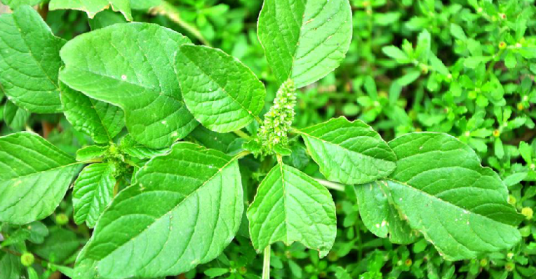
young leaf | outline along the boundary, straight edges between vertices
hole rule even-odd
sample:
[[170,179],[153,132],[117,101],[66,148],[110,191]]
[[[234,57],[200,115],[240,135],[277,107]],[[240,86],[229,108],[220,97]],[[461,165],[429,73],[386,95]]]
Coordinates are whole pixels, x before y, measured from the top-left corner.
[[318,250],[321,257],[327,255],[334,243],[337,229],[336,224],[335,205],[329,191],[310,177],[296,169],[284,164],[277,164],[268,174],[259,186],[256,196],[247,213],[251,238],[254,248],[259,252],[272,243],[282,240],[287,246],[296,241],[300,242],[309,248]]
[[113,163],[100,163],[90,165],[83,169],[76,181],[74,185],[73,194],[74,220],[77,224],[87,223],[90,228],[94,227],[98,219],[106,207],[111,201],[113,197],[113,193],[116,180],[114,176],[115,168]]
[[61,52],[61,56],[66,65],[60,74],[60,79],[70,87],[92,98],[119,106],[125,111],[127,128],[136,141],[151,148],[167,148],[176,140],[187,136],[198,124],[189,112],[183,102],[175,68],[172,61],[178,48],[182,45],[190,42],[187,38],[169,29],[154,24],[140,23],[117,24],[78,36],[65,45]]
[[0,16],[0,74],[0,82],[4,88],[5,94],[18,106],[35,113],[56,113],[62,110],[59,94],[58,73],[61,63],[59,55],[60,48],[65,44],[64,40],[55,36],[37,12],[29,6],[21,6],[12,14],[5,14]]
[[17,107],[16,105],[9,101],[7,101],[4,108],[4,115],[3,115],[5,123],[11,128],[17,130],[23,129],[30,116],[30,113],[26,110],[22,108]]
[[76,155],[76,160],[79,161],[90,161],[95,159],[104,157],[106,154],[108,150],[108,146],[90,145],[92,146],[86,146],[81,148],[77,150]]
[[347,184],[362,184],[374,181],[388,176],[393,172],[396,167],[396,157],[391,149],[378,133],[373,130],[369,125],[359,120],[351,122],[342,116],[317,125],[301,130],[301,134],[312,157],[319,166],[321,172],[327,179]]
[[22,132],[0,137],[0,161],[2,165],[0,171],[0,221],[16,224],[26,224],[43,218],[51,214],[63,198],[71,182],[80,169],[80,164],[41,137],[36,134],[26,132]]
[[265,0],[259,19],[258,28],[259,39],[265,50],[267,59],[279,82],[282,83],[289,79],[294,80],[297,88],[301,88],[322,78],[339,66],[349,48],[352,35],[352,12],[348,0],[309,0],[301,1],[279,0]]
[[247,125],[256,118],[264,106],[265,92],[264,86],[250,69],[239,61],[220,50],[202,46],[185,45],[177,52],[176,63],[178,77],[185,102],[189,110],[201,124],[211,130],[222,133],[238,130]]
[[70,9],[83,11],[87,13],[89,18],[93,18],[96,14],[110,7],[115,11],[120,11],[129,22],[133,20],[131,13],[130,0],[51,0],[49,4],[49,10]]
[[409,244],[414,242],[418,237],[412,230],[407,222],[403,220],[398,211],[392,204],[384,188],[385,181],[377,181],[364,185],[358,185],[354,186],[359,208],[359,213],[363,222],[368,229],[377,236],[383,238],[388,237],[391,242],[398,244]]
[[473,150],[453,137],[444,134],[428,133],[414,133],[402,136],[389,143],[398,158],[397,168],[387,182],[388,195],[402,214],[406,216],[411,227],[421,232],[447,259],[454,260],[474,258],[480,253],[497,251],[510,248],[520,240],[520,235],[516,227],[523,219],[508,202],[508,190],[495,172],[481,166],[478,157]]
[[76,273],[85,278],[93,276],[100,276],[104,278],[127,278],[136,276],[144,278],[179,274],[211,260],[218,256],[233,238],[239,227],[243,211],[243,193],[237,160],[217,151],[207,149],[194,144],[181,142],[174,145],[170,154],[153,158],[137,174],[138,184],[125,189],[117,196],[99,219],[91,239],[77,259]]
[[65,115],[67,119],[73,126],[77,130],[85,133],[91,136],[96,143],[105,144],[111,142],[114,138],[124,127],[124,113],[119,108],[104,102],[98,101],[90,98],[81,93],[71,89],[63,83],[60,84],[61,94],[61,101],[63,105]]

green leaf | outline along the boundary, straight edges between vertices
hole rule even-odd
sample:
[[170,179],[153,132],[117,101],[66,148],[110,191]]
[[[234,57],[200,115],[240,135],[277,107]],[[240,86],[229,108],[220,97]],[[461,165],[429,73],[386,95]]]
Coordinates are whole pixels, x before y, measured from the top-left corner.
[[100,158],[104,157],[107,154],[108,148],[107,146],[102,146],[93,145],[89,146],[86,146],[77,150],[76,153],[76,160],[81,162],[85,161],[89,161]]
[[130,156],[140,159],[149,159],[155,156],[161,155],[169,152],[169,148],[165,149],[154,149],[148,148],[136,142],[130,135],[127,135],[121,139],[121,142],[119,147],[122,152]]
[[92,31],[93,30],[100,29],[114,24],[121,23],[126,23],[127,21],[122,15],[111,10],[105,10],[101,12],[100,12],[93,18],[88,20],[90,26]]
[[0,212],[0,221],[16,224],[25,224],[41,219],[50,215],[62,200],[70,184],[80,167],[73,159],[35,133],[22,132],[0,137],[0,161],[2,166],[0,170]]
[[15,130],[20,130],[25,127],[25,125],[28,120],[30,116],[30,112],[22,108],[17,107],[16,105],[9,101],[7,101],[4,108],[4,120],[7,125],[11,128]]
[[294,80],[297,88],[301,88],[322,78],[338,67],[348,51],[352,35],[352,12],[348,0],[328,0],[302,1],[280,0],[265,0],[259,17],[258,30],[259,39],[265,50],[267,59],[279,82],[282,83],[289,79]]
[[175,53],[180,46],[190,42],[187,38],[171,30],[154,24],[140,23],[131,23],[127,24],[117,24],[78,36],[65,45],[61,52],[61,56],[66,65],[60,73],[60,79],[70,87],[92,98],[121,107],[125,112],[127,128],[136,141],[149,147],[158,149],[168,147],[175,141],[188,135],[198,124],[189,112],[183,102],[176,71],[173,64]]
[[0,16],[0,74],[0,81],[8,98],[18,106],[35,113],[54,113],[61,112],[62,108],[59,95],[58,72],[61,65],[59,54],[60,49],[65,43],[63,39],[54,36],[50,29],[35,10],[28,6],[24,6],[15,10],[14,14],[5,14]]
[[202,126],[198,126],[189,136],[193,141],[198,143],[208,148],[218,150],[226,154],[230,147],[238,138],[234,133],[217,133],[207,129]]
[[33,6],[41,3],[44,0],[1,0],[2,3],[8,6],[13,10],[17,9],[18,7],[26,5]]
[[517,63],[516,57],[514,53],[510,51],[509,51],[505,58],[504,62],[506,67],[509,69],[512,69],[516,67]]
[[317,125],[301,130],[301,134],[312,157],[319,166],[321,172],[328,180],[340,182],[344,184],[362,184],[374,181],[388,176],[393,172],[396,167],[396,157],[391,149],[378,133],[373,130],[370,126],[360,120],[356,120],[352,122],[343,117],[339,117]]
[[110,7],[115,11],[120,11],[129,22],[133,20],[131,13],[130,0],[51,0],[49,4],[49,9],[52,10],[65,9],[69,9],[78,10],[86,12],[89,18],[93,18],[96,14]]
[[104,144],[112,142],[114,138],[124,127],[124,112],[119,108],[110,104],[92,99],[79,92],[71,89],[63,83],[60,84],[61,94],[61,99],[64,109],[64,113],[67,119],[73,126],[77,130],[85,133],[92,137],[96,143]]
[[178,70],[178,77],[185,102],[189,110],[201,124],[211,130],[222,133],[238,130],[244,127],[254,120],[264,107],[264,101],[266,93],[264,86],[250,69],[239,61],[220,50],[203,46],[185,45],[177,52],[176,61],[176,66]]
[[[170,154],[153,158],[137,174],[138,184],[121,191],[98,221],[92,237],[77,260],[76,273],[86,277],[93,275],[105,278],[153,277],[179,274],[216,258],[232,240],[239,227],[243,211],[243,193],[238,165],[236,160],[218,151],[207,149],[194,144],[182,142],[174,145]],[[126,257],[132,260],[125,261]]]
[[5,279],[18,279],[23,278],[22,273],[23,267],[20,261],[20,258],[14,255],[0,251],[0,278]]
[[463,29],[458,25],[454,23],[451,23],[450,26],[450,32],[454,38],[464,41],[467,40],[467,37]]
[[101,214],[111,201],[113,198],[114,187],[116,183],[115,175],[115,167],[113,163],[100,163],[90,165],[84,168],[74,184],[73,195],[74,221],[78,224],[86,223],[88,227],[93,228]]
[[269,245],[278,241],[283,241],[287,246],[296,241],[300,242],[309,248],[318,250],[321,257],[327,255],[334,243],[337,229],[336,222],[335,205],[329,191],[313,179],[296,169],[283,164],[277,164],[267,175],[258,188],[256,196],[247,213],[251,238],[254,248],[259,252]]
[[458,260],[474,258],[483,253],[498,251],[510,248],[520,240],[520,235],[516,227],[523,219],[508,202],[508,190],[495,172],[488,168],[481,167],[478,157],[473,150],[453,137],[444,134],[428,133],[414,133],[402,136],[389,143],[398,158],[397,168],[387,182],[388,195],[402,214],[406,216],[411,228],[422,232],[426,239],[431,242],[444,257],[450,260]]
[[396,60],[397,62],[402,63],[406,63],[410,61],[409,56],[408,58],[407,54],[397,47],[392,45],[390,46],[386,46],[382,48],[382,52],[388,56]]
[[56,263],[62,263],[70,257],[77,251],[80,246],[80,242],[77,237],[75,233],[69,230],[58,227],[53,227],[50,231],[49,235],[42,244],[38,245],[32,245],[30,250],[40,257],[49,261]]
[[357,198],[359,209],[359,213],[363,222],[368,229],[377,236],[383,238],[388,237],[392,243],[401,244],[409,244],[417,241],[417,235],[412,230],[407,222],[403,220],[398,211],[392,204],[392,201],[389,201],[388,190],[384,190],[385,181],[378,181],[363,185],[358,185],[354,186]]
[[163,0],[131,0],[131,8],[134,10],[149,10],[149,9],[160,5],[162,1]]

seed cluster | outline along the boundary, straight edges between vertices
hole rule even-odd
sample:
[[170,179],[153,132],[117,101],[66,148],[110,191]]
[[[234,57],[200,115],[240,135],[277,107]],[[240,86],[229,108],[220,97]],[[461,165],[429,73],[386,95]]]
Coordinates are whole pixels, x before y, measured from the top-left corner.
[[292,123],[295,115],[294,109],[296,102],[295,90],[296,91],[294,82],[291,79],[282,84],[277,93],[274,102],[274,104],[266,114],[262,125],[259,130],[258,136],[261,144],[262,144],[261,153],[267,155],[277,153],[288,148],[288,132],[291,128]]

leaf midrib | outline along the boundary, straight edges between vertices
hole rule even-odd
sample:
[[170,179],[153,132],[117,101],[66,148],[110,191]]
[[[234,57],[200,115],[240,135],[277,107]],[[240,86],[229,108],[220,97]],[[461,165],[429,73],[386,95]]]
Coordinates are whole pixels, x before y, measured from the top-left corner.
[[[114,252],[118,249],[133,241],[154,225],[155,223],[159,221],[166,216],[171,212],[175,210],[180,206],[188,199],[199,191],[211,181],[226,168],[235,161],[237,157],[233,157],[226,163],[220,168],[216,171],[214,175],[213,175],[204,182],[196,189],[189,194],[184,197],[178,204],[164,214],[157,218],[149,225],[144,229],[130,238],[130,239],[119,246],[117,246],[112,250],[104,257],[100,259],[93,259],[100,262],[110,256]],[[154,157],[157,158],[159,157]]]
[[[515,228],[515,226],[498,221],[472,211],[456,205],[445,200],[441,199],[422,190],[410,185],[410,184],[396,180],[392,178],[385,178],[384,180],[392,181],[393,182],[401,185],[406,186],[417,191],[417,192],[422,193],[432,199],[436,200],[440,202],[464,211],[466,211],[470,213],[481,217],[491,221]],[[396,201],[392,204],[398,208],[400,207],[396,205]],[[389,187],[388,185],[385,186]]]

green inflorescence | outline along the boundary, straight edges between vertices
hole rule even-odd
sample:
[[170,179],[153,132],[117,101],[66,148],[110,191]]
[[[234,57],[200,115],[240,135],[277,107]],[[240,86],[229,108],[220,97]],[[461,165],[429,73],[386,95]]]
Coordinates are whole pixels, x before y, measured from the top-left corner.
[[294,109],[296,102],[296,96],[295,94],[296,88],[294,83],[291,79],[282,84],[277,93],[273,105],[265,115],[263,123],[259,130],[257,139],[255,139],[256,143],[260,146],[260,153],[264,155],[280,154],[281,155],[287,155],[291,152],[288,148],[288,132],[290,131],[295,115]]

